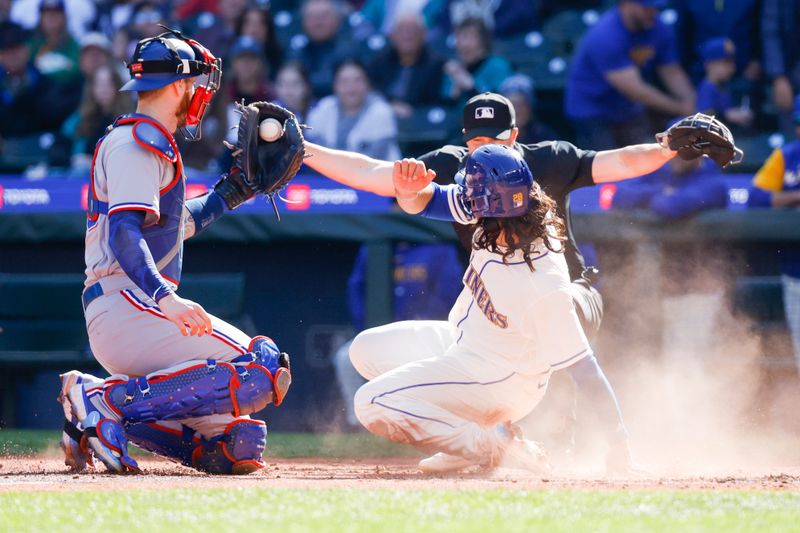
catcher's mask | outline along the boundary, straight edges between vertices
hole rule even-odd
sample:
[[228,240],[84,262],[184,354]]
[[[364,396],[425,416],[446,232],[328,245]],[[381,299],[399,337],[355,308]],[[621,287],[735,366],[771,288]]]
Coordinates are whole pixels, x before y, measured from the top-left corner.
[[530,192],[533,184],[532,173],[521,155],[509,146],[492,143],[479,147],[468,157],[465,168],[456,175],[455,181],[463,186],[462,199],[466,207],[470,209],[473,215],[478,218],[493,217],[503,218],[520,216],[527,211]]
[[195,131],[187,135],[188,140],[199,140],[201,133],[200,125],[204,114],[213,96],[219,88],[222,72],[221,59],[217,58],[206,48],[198,42],[183,35],[179,31],[169,30],[157,36],[141,40],[137,43],[132,60],[127,66],[132,78],[119,91],[146,91],[158,89],[179,80],[195,77],[199,77],[195,84],[195,91],[191,100],[186,122],[187,126],[196,126]]

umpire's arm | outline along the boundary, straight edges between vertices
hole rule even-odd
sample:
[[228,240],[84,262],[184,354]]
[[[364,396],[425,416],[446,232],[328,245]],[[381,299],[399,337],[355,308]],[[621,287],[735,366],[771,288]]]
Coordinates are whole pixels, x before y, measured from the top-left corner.
[[597,152],[592,162],[592,178],[595,184],[614,182],[646,175],[658,169],[674,157],[678,153],[656,143],[633,145],[617,149]]

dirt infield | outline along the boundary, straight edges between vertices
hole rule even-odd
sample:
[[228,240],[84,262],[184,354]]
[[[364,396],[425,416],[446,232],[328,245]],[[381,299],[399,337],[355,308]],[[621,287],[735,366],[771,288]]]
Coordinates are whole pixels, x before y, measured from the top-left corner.
[[428,476],[420,474],[413,459],[394,459],[334,460],[314,458],[273,460],[267,463],[267,468],[250,476],[208,476],[175,464],[157,459],[144,458],[139,461],[146,473],[139,476],[120,476],[103,473],[72,474],[58,460],[51,456],[27,458],[0,457],[0,492],[21,491],[112,490],[154,488],[236,488],[253,487],[276,488],[379,488],[408,490],[431,489],[504,489],[528,490],[549,489],[606,490],[622,489],[645,490],[739,490],[800,491],[800,469],[785,473],[764,473],[757,475],[722,475],[718,476],[635,479],[597,479],[559,475],[546,479],[529,475],[522,471],[499,469],[493,471],[449,476]]

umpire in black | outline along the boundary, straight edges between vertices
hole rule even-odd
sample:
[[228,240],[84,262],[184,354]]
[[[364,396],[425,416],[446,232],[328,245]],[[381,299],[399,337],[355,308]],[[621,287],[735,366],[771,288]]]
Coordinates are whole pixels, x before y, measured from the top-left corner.
[[[466,103],[463,112],[463,133],[466,146],[448,145],[416,158],[436,173],[436,181],[442,184],[451,183],[471,152],[487,143],[507,144],[519,151],[545,192],[556,201],[561,216],[566,220],[569,239],[566,251],[566,258],[571,276],[575,306],[588,338],[594,338],[602,318],[603,308],[601,295],[591,285],[592,268],[587,269],[572,236],[569,214],[568,194],[575,189],[642,176],[659,168],[677,154],[665,142],[636,145],[598,152],[580,149],[565,141],[549,141],[525,145],[516,142],[518,134],[513,106],[507,98],[495,93],[485,93],[474,96]],[[396,196],[393,181],[394,162],[376,160],[359,154],[326,148],[306,141],[306,153],[310,155],[305,161],[310,167],[336,181],[354,188],[385,196]],[[579,391],[582,395],[587,392],[596,417],[605,425],[608,446],[607,467],[610,473],[625,474],[635,470],[630,453],[627,434],[615,395],[598,366],[597,370],[606,386],[604,390]],[[455,228],[463,244],[469,249],[474,227],[455,224]]]

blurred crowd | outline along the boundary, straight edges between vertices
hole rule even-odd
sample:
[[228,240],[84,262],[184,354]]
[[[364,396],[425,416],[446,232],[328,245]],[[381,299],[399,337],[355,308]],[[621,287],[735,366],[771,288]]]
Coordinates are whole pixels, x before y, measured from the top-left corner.
[[521,143],[557,137],[575,141],[582,147],[600,149],[649,140],[674,117],[701,111],[721,116],[741,135],[776,131],[794,137],[793,101],[800,84],[800,41],[792,34],[800,18],[800,0],[693,1],[685,0],[75,0],[0,0],[0,172],[33,178],[60,174],[85,178],[95,143],[113,117],[133,110],[134,102],[117,88],[129,77],[125,66],[138,40],[163,32],[162,25],[184,31],[223,58],[223,86],[204,122],[203,141],[182,147],[187,167],[216,174],[228,164],[221,140],[232,135],[233,101],[274,100],[294,111],[309,127],[308,137],[322,144],[387,159],[416,154],[436,130],[436,142],[458,141],[460,108],[467,99],[482,91],[503,92],[515,104]]

